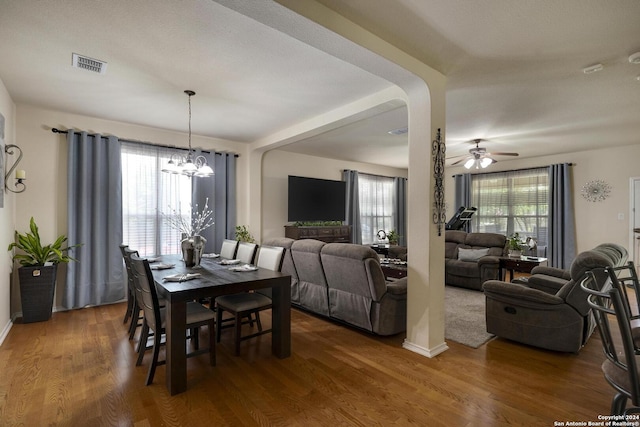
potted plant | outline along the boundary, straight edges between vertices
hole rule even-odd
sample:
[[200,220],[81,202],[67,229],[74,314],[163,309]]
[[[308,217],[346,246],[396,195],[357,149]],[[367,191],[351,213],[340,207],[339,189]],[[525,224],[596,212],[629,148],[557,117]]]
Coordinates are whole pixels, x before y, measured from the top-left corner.
[[386,236],[390,245],[398,245],[400,236],[398,234],[395,230],[392,230],[388,232],[387,231]]
[[251,234],[248,229],[245,225],[239,225],[235,227],[236,240],[242,242],[255,243],[255,239],[254,238]]
[[509,257],[517,258],[521,257],[522,253],[522,246],[523,242],[521,240],[518,231],[510,236],[507,240],[508,252]]
[[66,263],[76,260],[68,255],[68,250],[79,245],[68,247],[63,247],[68,238],[63,235],[59,236],[53,244],[42,245],[37,225],[33,217],[30,220],[30,232],[23,234],[15,231],[15,242],[9,245],[8,250],[11,251],[15,248],[19,249],[21,253],[15,253],[12,259],[18,261],[21,266],[18,270],[20,285],[23,323],[28,323],[48,320],[51,316],[56,281],[57,265],[61,263]]

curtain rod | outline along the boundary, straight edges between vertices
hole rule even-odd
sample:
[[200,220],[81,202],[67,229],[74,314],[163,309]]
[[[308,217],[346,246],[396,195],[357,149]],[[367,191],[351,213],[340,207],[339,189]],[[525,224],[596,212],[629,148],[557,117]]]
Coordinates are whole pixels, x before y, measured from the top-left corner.
[[[546,166],[532,167],[520,169],[515,169],[502,171],[486,172],[474,174],[471,175],[483,175],[497,173],[516,172],[532,170],[539,169],[547,168],[552,165],[548,165]],[[565,163],[569,166],[573,166],[576,164],[572,163]],[[452,175],[451,177],[455,178],[456,175]],[[462,174],[457,174],[460,175],[464,175],[464,173]]]
[[[130,140],[122,139],[123,141],[128,142],[132,142],[141,144],[146,145],[156,146],[174,149],[188,151],[188,148],[179,147],[162,144],[150,143],[149,142]],[[56,128],[51,128],[52,132],[62,134],[68,134],[68,130],[60,130]],[[214,150],[214,154],[218,155],[227,154],[232,154],[236,157],[240,157],[240,155],[236,153],[220,152],[215,152]],[[200,150],[205,153],[210,153],[210,151],[206,150]]]

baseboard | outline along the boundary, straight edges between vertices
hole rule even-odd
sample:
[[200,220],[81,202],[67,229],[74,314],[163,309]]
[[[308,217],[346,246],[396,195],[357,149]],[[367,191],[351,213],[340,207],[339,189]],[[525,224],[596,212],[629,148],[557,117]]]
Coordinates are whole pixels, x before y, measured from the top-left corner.
[[11,329],[13,325],[13,320],[15,319],[10,319],[3,329],[2,328],[2,332],[0,334],[0,345],[1,347],[3,343],[8,334]]
[[402,345],[403,348],[430,358],[432,358],[449,349],[445,342],[442,343],[431,349],[420,346],[410,342],[405,339]]

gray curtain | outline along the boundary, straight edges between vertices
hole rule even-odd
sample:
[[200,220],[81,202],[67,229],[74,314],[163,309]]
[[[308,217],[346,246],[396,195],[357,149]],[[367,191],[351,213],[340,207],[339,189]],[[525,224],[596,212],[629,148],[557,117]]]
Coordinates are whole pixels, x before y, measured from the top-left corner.
[[214,211],[215,223],[213,227],[213,245],[211,246],[207,242],[207,252],[213,251],[218,253],[221,247],[223,240],[227,238],[235,239],[236,215],[236,156],[232,153],[217,153],[212,153],[213,159],[213,168],[215,175],[214,183],[215,199],[212,207],[210,198],[209,208],[213,207]]
[[573,197],[571,173],[571,164],[558,164],[549,166],[549,207],[550,213],[548,258],[550,265],[559,268],[568,269],[576,255],[575,222],[574,216]]
[[394,207],[396,214],[395,219],[396,223],[394,226],[399,236],[399,246],[407,246],[407,217],[406,213],[407,201],[407,178],[395,177],[394,180],[395,194]]
[[[471,179],[471,174],[459,174],[454,176],[455,186],[455,206],[447,213],[450,219],[457,211],[461,207],[471,207],[472,192]],[[472,221],[467,221],[463,229],[469,233],[471,230],[471,225],[473,218]]]
[[90,135],[85,132],[74,132],[70,130],[67,135],[68,152],[67,219],[69,245],[83,244],[72,252],[72,256],[79,260],[68,264],[66,283],[63,294],[63,306],[68,309],[111,303],[122,300],[125,296],[123,261],[119,246],[122,242],[122,196],[120,140],[113,136]]
[[343,170],[343,179],[346,183],[346,223],[351,226],[352,243],[362,244],[362,236],[360,219],[359,200],[359,195],[358,172],[354,170]]

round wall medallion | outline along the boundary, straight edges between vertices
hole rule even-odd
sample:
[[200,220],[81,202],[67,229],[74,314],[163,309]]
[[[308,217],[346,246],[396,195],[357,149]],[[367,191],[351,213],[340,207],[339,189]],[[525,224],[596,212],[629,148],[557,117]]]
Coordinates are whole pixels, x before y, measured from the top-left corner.
[[594,202],[604,201],[610,195],[611,187],[608,183],[602,180],[594,180],[586,183],[582,188],[581,194],[585,199],[589,201]]

